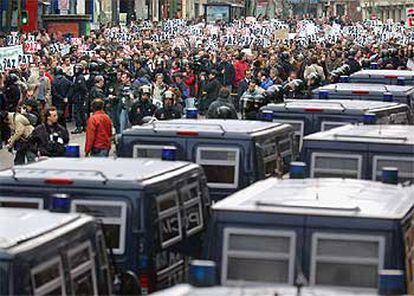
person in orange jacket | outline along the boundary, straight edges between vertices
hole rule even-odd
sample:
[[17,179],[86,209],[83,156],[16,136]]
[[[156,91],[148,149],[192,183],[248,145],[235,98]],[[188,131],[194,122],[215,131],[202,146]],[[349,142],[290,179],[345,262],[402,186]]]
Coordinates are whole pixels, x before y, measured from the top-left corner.
[[86,134],[85,151],[85,155],[89,156],[102,157],[108,157],[111,146],[112,130],[112,122],[108,115],[104,111],[104,101],[101,99],[95,99],[92,104],[93,115],[87,120]]

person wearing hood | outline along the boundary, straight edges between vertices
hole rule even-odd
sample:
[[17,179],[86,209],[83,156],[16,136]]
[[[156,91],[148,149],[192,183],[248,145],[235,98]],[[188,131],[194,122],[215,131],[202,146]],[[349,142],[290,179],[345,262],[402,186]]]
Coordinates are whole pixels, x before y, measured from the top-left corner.
[[207,118],[212,119],[218,118],[227,119],[238,119],[237,112],[230,98],[230,92],[227,88],[223,87],[222,87],[219,92],[218,98],[210,104],[209,108],[207,112]]

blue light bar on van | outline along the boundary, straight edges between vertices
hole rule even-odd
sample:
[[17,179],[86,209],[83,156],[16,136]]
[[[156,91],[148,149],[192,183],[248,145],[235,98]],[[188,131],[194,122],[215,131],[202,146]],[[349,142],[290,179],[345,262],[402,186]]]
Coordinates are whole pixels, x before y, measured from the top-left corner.
[[386,102],[392,102],[393,100],[393,94],[389,92],[384,92],[383,95],[383,101]]
[[370,65],[370,69],[378,69],[379,67],[378,63],[372,62]]
[[65,155],[66,157],[79,158],[80,156],[80,148],[79,144],[67,144],[65,148]]
[[173,146],[164,146],[162,150],[162,160],[176,161],[176,156],[177,148]]
[[405,284],[405,276],[403,270],[382,270],[379,273],[378,295],[402,295],[406,293]]
[[319,99],[328,99],[329,95],[329,91],[327,90],[320,90],[318,95]]
[[290,165],[289,175],[291,179],[303,179],[305,178],[306,164],[307,163],[301,162],[291,162]]
[[70,210],[70,206],[71,202],[70,197],[66,194],[52,194],[54,195],[50,196],[49,203],[49,210],[53,212],[69,212]]
[[388,184],[398,184],[398,168],[394,167],[383,167],[382,170],[382,182]]
[[139,258],[139,264],[138,264],[140,269],[144,269],[148,268],[148,258],[149,257],[140,255]]
[[366,124],[375,124],[376,120],[376,114],[367,113],[363,115],[363,123]]
[[341,75],[339,79],[339,82],[342,83],[348,83],[350,80],[348,75]]
[[269,110],[262,110],[261,113],[261,119],[265,121],[272,121],[273,119],[273,111]]
[[404,86],[405,84],[405,77],[398,77],[397,80],[397,85]]
[[186,118],[191,119],[197,119],[198,115],[198,109],[196,108],[187,108],[186,111]]
[[193,260],[190,262],[189,273],[189,283],[194,286],[199,287],[207,287],[216,285],[216,265],[214,261],[200,260]]

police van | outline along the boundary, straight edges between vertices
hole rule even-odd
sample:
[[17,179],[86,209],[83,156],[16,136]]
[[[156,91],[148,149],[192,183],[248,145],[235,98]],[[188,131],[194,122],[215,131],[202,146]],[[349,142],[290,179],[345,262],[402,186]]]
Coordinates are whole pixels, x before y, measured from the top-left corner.
[[350,75],[349,79],[351,83],[369,83],[391,85],[414,85],[414,71],[406,70],[396,70],[364,69]]
[[383,101],[403,103],[408,105],[414,111],[414,85],[408,86],[394,85],[372,84],[346,83],[337,83],[335,84],[331,84],[320,87],[314,90],[312,96],[315,99],[338,99],[361,100],[368,100]]
[[413,117],[410,109],[407,105],[398,103],[360,100],[289,100],[283,103],[273,104],[269,104],[261,108],[260,113],[260,119],[291,124],[295,131],[296,143],[301,147],[304,136],[313,133],[352,123],[379,124],[413,124]]
[[194,162],[202,166],[206,175],[211,199],[218,200],[258,180],[274,174],[283,174],[288,171],[288,165],[292,159],[296,157],[293,141],[293,128],[287,124],[273,123],[254,121],[199,119],[180,119],[182,120],[155,121],[150,124],[140,126],[136,126],[124,131],[118,140],[117,155],[121,157],[162,158],[162,150],[168,147],[176,152],[176,159]]
[[26,209],[1,209],[0,210],[0,295],[112,295],[112,283],[108,259],[105,244],[105,238],[100,225],[97,220],[90,216],[75,213],[69,214],[55,213]]
[[205,176],[200,166],[192,163],[164,161],[152,159],[128,159],[86,158],[80,159],[54,158],[23,166],[16,166],[12,169],[0,172],[0,206],[45,209],[57,208],[64,212],[83,213],[99,218],[102,222],[108,246],[114,255],[115,265],[122,270],[133,272],[138,276],[143,293],[167,287],[175,283],[184,281],[186,276],[186,265],[190,257],[197,257],[201,250],[201,237],[209,216],[209,199]]
[[221,284],[227,286],[242,286],[266,284],[293,285],[299,281],[307,283],[311,287],[318,286],[341,287],[352,289],[356,291],[374,292],[378,288],[379,276],[386,273],[395,275],[392,284],[397,295],[405,294],[407,288],[409,295],[413,293],[414,275],[411,267],[414,259],[414,228],[413,224],[414,188],[365,180],[329,178],[309,179],[286,179],[268,178],[250,186],[213,205],[211,220],[206,241],[205,257],[215,262],[217,266]]
[[402,182],[409,181],[414,181],[414,127],[409,125],[346,125],[346,126],[335,128],[330,130],[309,135],[304,138],[301,158],[307,165],[309,169],[307,174],[311,177],[336,177],[353,178],[373,180],[379,180],[381,175],[381,171],[383,167],[393,166],[399,168],[399,178]]

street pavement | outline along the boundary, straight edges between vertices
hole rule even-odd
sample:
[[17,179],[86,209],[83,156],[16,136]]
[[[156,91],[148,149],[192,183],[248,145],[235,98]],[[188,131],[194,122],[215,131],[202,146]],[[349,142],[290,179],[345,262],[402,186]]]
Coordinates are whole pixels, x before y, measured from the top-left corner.
[[[68,123],[67,128],[68,126],[70,141],[71,144],[79,144],[80,146],[81,157],[84,157],[84,155],[85,133],[73,135],[69,132],[75,129],[75,127],[73,123]],[[14,155],[8,152],[7,149],[0,149],[0,170],[3,170],[9,168],[13,166],[13,163]]]

